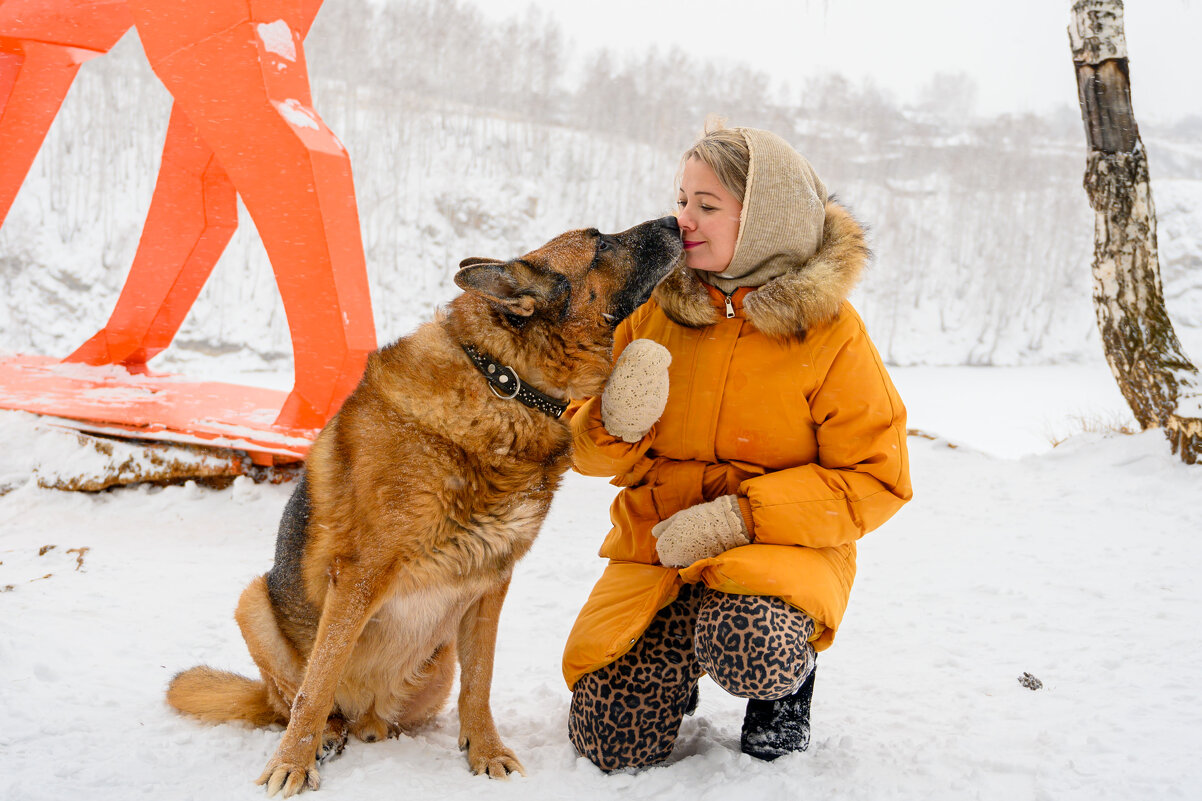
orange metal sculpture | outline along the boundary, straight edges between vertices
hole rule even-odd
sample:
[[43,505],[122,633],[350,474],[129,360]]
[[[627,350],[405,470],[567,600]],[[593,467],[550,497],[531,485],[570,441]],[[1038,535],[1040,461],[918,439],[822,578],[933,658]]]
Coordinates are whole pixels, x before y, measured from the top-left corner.
[[[66,360],[94,365],[121,365],[130,373],[147,373],[146,362],[169,345],[236,227],[236,193],[254,219],[273,268],[291,330],[296,383],[278,406],[261,391],[221,384],[189,385],[208,402],[183,421],[170,405],[194,406],[195,397],[183,403],[183,383],[129,378],[112,370],[91,374],[55,367],[46,359],[19,357],[0,363],[0,406],[26,409],[92,423],[100,430],[131,430],[164,438],[227,443],[217,431],[238,430],[238,442],[260,443],[260,453],[295,457],[298,444],[329,419],[359,380],[366,357],[376,343],[349,158],[346,150],[313,109],[302,43],[322,0],[0,0],[0,221],[1,225],[82,61],[106,52],[135,24],[149,62],[174,99],[155,193],[130,274],[108,323]],[[88,398],[114,381],[143,389],[159,403],[96,403]],[[264,424],[264,403],[278,410],[272,425]],[[47,393],[58,400],[38,406]]]

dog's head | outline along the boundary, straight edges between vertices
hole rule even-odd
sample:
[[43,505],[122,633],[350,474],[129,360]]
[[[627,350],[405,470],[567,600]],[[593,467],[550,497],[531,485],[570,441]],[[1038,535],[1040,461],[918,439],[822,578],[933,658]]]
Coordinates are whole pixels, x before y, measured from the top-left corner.
[[549,388],[560,389],[577,398],[599,393],[610,370],[613,329],[648,298],[658,282],[676,265],[683,247],[675,218],[667,217],[643,223],[618,234],[603,234],[595,229],[572,230],[519,258],[508,261],[474,258],[463,260],[454,280],[459,287],[488,303],[495,324],[505,332],[504,342],[479,341],[480,346],[502,350],[494,356],[524,361],[525,369],[543,377]]

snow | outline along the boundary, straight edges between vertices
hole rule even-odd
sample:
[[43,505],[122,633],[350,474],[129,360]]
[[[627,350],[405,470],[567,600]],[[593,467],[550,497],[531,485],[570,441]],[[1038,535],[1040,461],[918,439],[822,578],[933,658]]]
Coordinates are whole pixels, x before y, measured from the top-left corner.
[[[603,564],[596,555],[614,489],[605,482],[569,474],[536,547],[518,567],[501,623],[492,699],[499,728],[530,774],[501,783],[471,776],[459,751],[453,702],[425,732],[369,746],[356,742],[323,769],[321,798],[432,797],[566,798],[829,799],[1155,799],[1196,795],[1201,778],[1200,661],[1202,468],[1181,465],[1159,432],[1119,435],[1136,427],[1102,359],[1091,295],[1092,214],[1080,189],[1080,131],[1032,133],[985,159],[973,147],[995,149],[1027,126],[999,122],[993,133],[886,141],[865,121],[843,129],[824,117],[800,122],[795,139],[824,158],[823,175],[869,227],[876,259],[853,299],[887,361],[908,405],[915,501],[861,544],[857,585],[838,642],[820,657],[810,751],[766,765],[738,752],[743,703],[704,681],[698,713],[685,721],[673,760],[666,767],[606,776],[576,756],[566,737],[567,691],[558,672],[562,643]],[[0,411],[0,801],[262,798],[253,783],[280,740],[280,731],[203,725],[167,709],[162,696],[169,676],[199,662],[256,675],[231,614],[240,591],[270,566],[278,517],[292,488],[236,479],[228,489],[139,486],[86,495],[43,488],[138,460],[136,445],[103,452],[43,417]],[[343,73],[314,87],[317,111],[293,97],[277,109],[314,147],[350,148],[379,341],[410,331],[452,295],[455,264],[468,255],[515,256],[574,226],[619,229],[671,209],[670,179],[685,141],[641,140],[436,100],[380,75],[358,86]],[[130,36],[108,55],[83,68],[0,232],[0,350],[65,356],[104,324],[133,259],[155,181],[171,101]],[[154,370],[290,390],[291,341],[273,273],[249,216],[241,209],[241,226],[170,349],[153,363]],[[1166,304],[1187,354],[1202,356],[1202,154],[1195,137],[1146,124]],[[297,61],[296,34],[280,19],[255,30],[280,71]],[[343,41],[319,24],[305,56],[336,64]],[[1183,396],[1178,410],[1197,410],[1197,394]],[[101,389],[118,402],[133,400],[126,390]]]
[[280,56],[289,62],[296,62],[297,54],[292,31],[287,22],[282,19],[278,19],[274,22],[256,24],[256,31],[266,51]]
[[953,442],[997,455],[1014,458],[1051,449],[1052,443],[1085,430],[1138,428],[1106,364],[1048,366],[1022,368],[988,367],[939,368],[935,367],[890,368],[890,373],[908,407],[908,427],[941,436]]
[[[1079,430],[1121,424],[1123,408],[1103,366],[1072,368],[916,368],[891,371],[923,436],[909,438],[916,499],[860,545],[858,581],[838,641],[819,657],[810,751],[762,764],[737,750],[743,704],[703,679],[698,714],[685,720],[675,753],[667,766],[607,776],[576,756],[566,737],[567,691],[558,672],[562,643],[603,562],[596,555],[614,488],[601,480],[568,475],[538,542],[518,569],[501,619],[492,703],[501,734],[530,774],[500,782],[470,775],[459,750],[452,702],[424,732],[371,745],[352,740],[343,755],[323,766],[320,798],[476,798],[482,791],[498,799],[837,799],[1145,799],[1189,797],[1202,780],[1198,620],[1202,610],[1202,541],[1196,536],[1202,499],[1202,468],[1180,464],[1159,431],[1129,436]],[[279,743],[280,731],[206,725],[177,715],[162,700],[166,682],[176,671],[201,663],[255,675],[231,613],[243,587],[270,566],[277,520],[291,488],[238,479],[227,489],[140,486],[95,494],[64,493],[21,482],[0,498],[0,799],[19,801],[84,796],[90,799],[257,799],[265,792],[252,784]],[[33,416],[5,412],[0,418],[5,444],[48,471],[77,457],[40,434]],[[1036,691],[1020,682],[1026,673],[1043,683]]]
[[321,130],[321,126],[317,121],[315,113],[306,107],[298,100],[294,98],[289,98],[282,102],[272,102],[282,117],[293,126]]

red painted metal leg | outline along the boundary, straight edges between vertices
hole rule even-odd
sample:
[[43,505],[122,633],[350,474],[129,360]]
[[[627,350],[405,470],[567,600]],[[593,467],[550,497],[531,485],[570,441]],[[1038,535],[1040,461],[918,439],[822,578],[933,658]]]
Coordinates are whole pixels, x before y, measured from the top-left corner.
[[73,49],[33,42],[20,44],[20,50],[0,50],[0,95],[8,88],[7,97],[0,96],[0,183],[0,224],[4,220],[33,162],[78,70],[80,62],[73,58]]
[[236,190],[226,173],[183,112],[176,107],[172,111],[154,196],[131,271],[106,326],[66,359],[91,364],[123,364],[138,373],[147,361],[168,347],[237,227]]
[[130,3],[150,64],[221,162],[255,221],[274,269],[289,322],[295,359],[295,384],[277,422],[294,427],[320,427],[333,415],[360,378],[367,355],[375,346],[375,336],[349,158],[343,146],[312,108],[302,40],[319,3],[251,2],[244,0],[212,0],[203,4],[185,0],[138,0]]
[[0,225],[4,221],[82,62],[108,51],[133,22],[124,4],[108,0],[0,0]]

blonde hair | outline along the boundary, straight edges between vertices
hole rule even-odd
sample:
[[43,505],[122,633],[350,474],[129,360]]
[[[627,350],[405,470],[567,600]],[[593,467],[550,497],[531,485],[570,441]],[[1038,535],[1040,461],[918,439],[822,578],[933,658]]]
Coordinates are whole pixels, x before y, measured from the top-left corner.
[[682,157],[676,183],[679,189],[681,175],[685,164],[692,158],[697,158],[712,169],[722,186],[742,203],[744,201],[750,161],[750,154],[746,139],[738,128],[726,128],[722,118],[711,117],[707,119],[703,135]]

